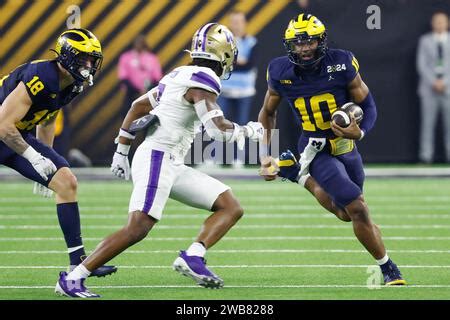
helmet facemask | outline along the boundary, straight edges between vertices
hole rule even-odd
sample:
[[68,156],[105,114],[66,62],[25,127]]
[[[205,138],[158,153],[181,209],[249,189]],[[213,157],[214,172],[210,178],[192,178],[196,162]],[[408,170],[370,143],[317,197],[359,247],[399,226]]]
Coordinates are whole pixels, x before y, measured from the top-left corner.
[[76,82],[83,82],[87,81],[89,85],[93,85],[93,77],[101,67],[103,57],[100,44],[97,38],[89,31],[82,29],[70,29],[62,34],[58,39],[55,50],[54,51],[58,54],[57,61],[69,72]]
[[[288,55],[290,61],[299,66],[306,69],[315,68],[325,55],[327,50],[327,37],[326,33],[319,36],[309,36],[305,34],[301,34],[297,36],[293,39],[284,39],[283,42]],[[300,49],[297,47],[302,46],[307,47],[312,45],[315,42],[317,42],[317,48],[308,50],[307,48]],[[312,57],[311,55],[312,50]]]
[[[285,47],[290,61],[304,69],[311,69],[316,68],[325,55],[327,50],[327,36],[326,29],[322,22],[316,17],[310,14],[301,13],[298,17],[292,19],[289,23],[284,35],[283,42]],[[317,47],[314,49],[310,47],[313,47],[317,41]],[[311,54],[310,50],[314,50],[313,54]]]

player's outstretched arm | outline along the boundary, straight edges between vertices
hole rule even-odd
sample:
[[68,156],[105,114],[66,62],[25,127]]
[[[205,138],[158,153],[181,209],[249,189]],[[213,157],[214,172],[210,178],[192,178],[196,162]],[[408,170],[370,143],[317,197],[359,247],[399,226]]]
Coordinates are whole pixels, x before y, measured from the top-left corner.
[[32,101],[24,85],[21,81],[17,86],[8,96],[4,101],[0,110],[0,139],[10,148],[28,160],[44,180],[48,180],[48,176],[56,171],[56,167],[51,160],[43,156],[39,153],[25,141],[20,133],[16,128],[15,123],[19,122],[26,114],[32,105]]
[[259,113],[258,120],[263,126],[265,130],[264,135],[263,141],[260,145],[260,163],[261,161],[260,175],[263,176],[266,181],[270,181],[276,179],[277,174],[277,170],[273,170],[273,168],[277,169],[276,168],[274,160],[268,153],[269,148],[272,134],[272,130],[276,128],[276,123],[277,109],[281,101],[281,98],[276,91],[275,91],[269,87],[265,96],[263,105]]
[[217,103],[217,96],[216,94],[200,88],[190,88],[184,96],[187,101],[193,104],[198,117],[204,126],[209,136],[214,139],[220,141],[224,141],[230,143],[236,141],[239,149],[242,149],[245,143],[245,137],[247,137],[251,140],[256,141],[262,140],[263,132],[263,128],[260,123],[251,121],[244,126],[241,126],[236,123],[230,121],[225,118],[222,111]]

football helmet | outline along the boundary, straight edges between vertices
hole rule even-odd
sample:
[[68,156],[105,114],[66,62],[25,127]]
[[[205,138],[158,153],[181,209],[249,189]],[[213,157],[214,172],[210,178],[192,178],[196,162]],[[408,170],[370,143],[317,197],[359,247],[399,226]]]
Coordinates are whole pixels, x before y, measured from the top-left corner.
[[226,26],[216,23],[208,23],[197,30],[194,34],[192,41],[191,49],[189,52],[192,59],[197,58],[218,61],[222,67],[222,72],[221,79],[227,79],[230,77],[237,59],[238,51],[232,32]]
[[94,34],[88,30],[79,28],[80,29],[70,29],[62,33],[57,40],[54,51],[57,55],[57,61],[74,77],[76,81],[81,82],[88,81],[91,86],[93,82],[93,77],[97,71],[100,69],[103,58],[101,44]]
[[[327,35],[325,26],[318,18],[312,15],[301,13],[298,17],[291,20],[285,32],[283,42],[288,54],[290,61],[299,66],[305,68],[312,68],[316,66],[326,54],[327,48]],[[296,45],[308,43],[315,40],[319,42],[316,50],[315,48],[314,56],[310,59],[303,59],[296,49]]]

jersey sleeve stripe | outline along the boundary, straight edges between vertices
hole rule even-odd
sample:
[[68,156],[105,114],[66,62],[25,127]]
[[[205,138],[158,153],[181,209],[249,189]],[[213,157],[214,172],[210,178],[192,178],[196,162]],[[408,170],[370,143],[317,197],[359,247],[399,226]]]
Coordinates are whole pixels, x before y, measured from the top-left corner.
[[357,73],[359,69],[359,64],[356,58],[354,56],[352,59],[352,64],[354,67],[356,71]]
[[193,73],[190,80],[201,83],[209,87],[215,91],[215,92],[220,93],[220,86],[213,77],[204,72],[200,71],[201,72]]

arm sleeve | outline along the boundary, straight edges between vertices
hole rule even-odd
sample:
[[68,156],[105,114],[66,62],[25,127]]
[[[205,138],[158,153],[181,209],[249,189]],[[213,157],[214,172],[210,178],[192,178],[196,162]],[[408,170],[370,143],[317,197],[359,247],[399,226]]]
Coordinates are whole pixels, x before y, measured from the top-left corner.
[[374,126],[375,122],[377,118],[377,110],[375,102],[370,92],[369,92],[365,99],[360,103],[359,104],[363,110],[364,112],[364,116],[362,121],[360,125],[360,128],[364,131],[364,135],[366,135]]

